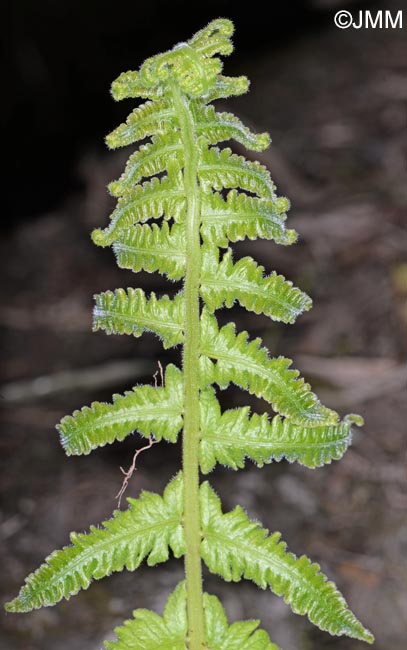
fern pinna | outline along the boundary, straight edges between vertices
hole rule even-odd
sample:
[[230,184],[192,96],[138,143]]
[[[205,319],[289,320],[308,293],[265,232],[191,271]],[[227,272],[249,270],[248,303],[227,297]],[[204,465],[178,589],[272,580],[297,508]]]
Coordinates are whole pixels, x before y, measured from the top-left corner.
[[[351,424],[361,425],[361,417],[350,415],[340,421],[337,413],[323,406],[286,357],[271,358],[259,339],[250,340],[247,332],[236,332],[233,322],[219,328],[214,312],[237,301],[243,308],[289,324],[312,305],[308,296],[275,272],[269,275],[249,256],[234,263],[229,243],[259,237],[285,245],[295,243],[297,233],[284,227],[289,200],[277,197],[267,168],[215,145],[233,139],[253,151],[265,150],[270,142],[267,133],[254,134],[231,113],[215,111],[211,101],[247,92],[248,79],[223,76],[219,54],[231,54],[233,26],[229,20],[218,18],[188,41],[147,60],[138,71],[123,72],[111,86],[115,100],[138,97],[145,99],[106,140],[111,149],[150,139],[131,155],[122,176],[108,187],[118,201],[107,228],[93,231],[94,244],[113,247],[121,268],[159,272],[172,280],[184,279],[183,288],[175,297],[147,295],[140,289],[108,291],[96,296],[94,327],[110,333],[141,335],[146,329],[158,335],[166,348],[183,345],[182,369],[168,364],[162,386],[139,385],[123,395],[115,395],[111,404],[95,403],[62,420],[58,428],[67,455],[87,454],[97,447],[120,440],[136,431],[143,436],[174,443],[182,431],[183,467],[161,496],[143,491],[138,499],[128,499],[128,508],[86,534],[71,534],[71,545],[51,554],[40,568],[28,577],[18,597],[6,606],[9,612],[23,612],[57,603],[115,571],[135,570],[145,558],[150,566],[168,560],[170,549],[176,558],[185,557],[185,580],[173,590],[162,617],[143,608],[116,630],[117,640],[105,643],[108,650],[271,650],[276,648],[257,621],[228,623],[219,599],[203,592],[201,562],[229,582],[245,578],[273,591],[322,630],[371,642],[374,638],[353,615],[339,591],[305,555],[297,559],[275,533],[271,534],[239,507],[223,514],[219,498],[206,480],[200,485],[200,472],[209,473],[218,462],[237,470],[249,458],[259,466],[285,458],[313,468],[340,458],[351,442]],[[269,402],[275,414],[271,421],[267,415],[250,414],[248,406],[222,412],[214,388],[224,389],[232,383]],[[152,219],[162,219],[161,225],[145,223]]]

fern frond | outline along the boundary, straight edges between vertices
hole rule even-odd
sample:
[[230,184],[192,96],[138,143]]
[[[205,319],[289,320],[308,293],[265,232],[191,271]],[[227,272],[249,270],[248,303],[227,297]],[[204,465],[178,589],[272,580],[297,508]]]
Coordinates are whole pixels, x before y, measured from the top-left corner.
[[115,511],[113,518],[103,523],[101,528],[92,526],[88,534],[71,533],[71,545],[52,553],[38,570],[28,577],[17,598],[6,605],[7,612],[25,612],[44,606],[54,605],[62,599],[68,599],[83,589],[87,589],[92,579],[100,579],[125,568],[130,571],[134,571],[146,557],[149,566],[168,560],[170,548],[176,557],[181,557],[185,551],[182,521],[183,505],[183,475],[179,473],[167,486],[162,497],[154,493],[142,492],[138,499],[128,499],[129,507],[126,511]]
[[119,179],[109,184],[108,189],[112,195],[118,197],[127,192],[131,193],[135,185],[140,182],[143,178],[153,176],[167,170],[169,158],[177,160],[180,167],[183,163],[183,147],[179,136],[176,131],[166,136],[156,136],[152,138],[152,142],[141,146],[135,153],[131,155],[126,164],[125,170]]
[[203,539],[201,549],[202,557],[211,572],[219,574],[227,581],[238,581],[243,577],[252,581],[262,588],[270,587],[273,592],[285,599],[295,613],[308,615],[309,620],[321,629],[329,632],[333,635],[345,635],[372,643],[374,638],[369,631],[365,629],[349,609],[345,600],[332,582],[328,582],[326,576],[319,571],[319,565],[311,562],[305,555],[297,559],[295,555],[286,551],[286,544],[280,541],[280,533],[275,533],[269,536],[267,530],[261,527],[259,523],[250,520],[240,506],[226,514],[222,513],[220,501],[208,483],[204,482],[201,487],[201,498]]
[[[120,177],[109,185],[110,193],[119,199],[106,228],[93,230],[92,239],[97,246],[112,246],[121,269],[157,271],[174,281],[185,277],[184,288],[175,297],[147,295],[140,289],[106,291],[95,296],[93,329],[139,337],[148,330],[161,337],[165,349],[183,343],[182,371],[169,364],[162,386],[141,385],[113,398],[112,404],[96,402],[62,419],[57,428],[67,455],[81,455],[138,431],[143,436],[175,442],[183,427],[183,470],[166,487],[163,496],[143,491],[138,499],[128,499],[128,507],[86,534],[71,533],[71,545],[51,554],[40,568],[29,576],[16,599],[6,605],[9,612],[24,612],[60,601],[88,588],[91,581],[124,569],[135,570],[145,558],[150,566],[167,560],[171,549],[175,557],[186,555],[185,580],[170,595],[162,617],[144,609],[135,610],[133,618],[116,630],[117,640],[105,643],[106,650],[278,650],[256,620],[229,624],[219,600],[202,592],[202,560],[227,581],[247,578],[285,598],[295,613],[304,614],[321,629],[371,642],[374,638],[353,615],[339,591],[305,555],[297,559],[275,533],[271,535],[258,523],[250,520],[240,506],[223,515],[220,502],[207,482],[199,486],[199,466],[205,474],[220,462],[236,470],[244,466],[247,457],[259,466],[284,458],[314,468],[341,457],[351,442],[351,424],[362,425],[361,417],[350,414],[340,421],[337,413],[323,406],[286,357],[271,358],[259,339],[251,340],[232,323],[219,328],[213,311],[239,303],[243,308],[289,324],[312,305],[309,297],[275,272],[269,274],[249,256],[233,263],[229,242],[261,238],[288,246],[297,240],[297,232],[285,228],[289,200],[278,196],[270,174],[263,165],[215,145],[232,139],[251,150],[262,151],[271,143],[268,133],[255,134],[232,113],[218,112],[209,102],[248,91],[247,77],[224,77],[221,56],[232,53],[233,23],[218,18],[185,42],[146,60],[137,71],[124,72],[111,84],[113,98],[146,98],[105,140],[111,149],[138,143]],[[267,414],[251,416],[249,406],[222,412],[213,384],[225,389],[231,382],[270,403],[277,414],[270,421]],[[123,492],[134,469],[137,452],[119,495]],[[219,248],[229,249],[219,259]],[[161,219],[160,225],[145,222]]]
[[172,301],[166,294],[158,300],[154,292],[151,293],[148,301],[143,290],[128,288],[127,291],[120,289],[113,291],[107,291],[94,296],[96,303],[93,313],[93,331],[104,330],[108,334],[131,334],[136,337],[140,337],[144,331],[150,331],[158,335],[162,339],[164,348],[175,346],[183,341],[184,312],[184,300],[182,292],[177,294]]
[[297,234],[293,229],[285,230],[286,211],[289,207],[289,201],[282,196],[274,201],[251,197],[232,189],[228,194],[225,202],[220,194],[204,194],[202,198],[202,220],[201,233],[205,242],[227,248],[229,241],[235,242],[248,238],[253,240],[259,237],[268,240],[273,240],[280,244],[289,245],[295,242],[297,238]]
[[84,407],[80,410],[75,411],[72,416],[65,416],[57,426],[60,435],[61,443],[68,455],[88,454],[94,449],[124,438],[135,431],[146,437],[153,435],[156,440],[164,439],[175,443],[183,422],[182,414],[183,406],[183,384],[181,371],[171,364],[166,367],[164,387],[153,387],[149,385],[137,386],[123,395],[114,394],[112,404],[93,402],[90,407]]
[[263,398],[270,403],[275,411],[290,418],[293,423],[304,425],[309,423],[334,424],[339,420],[337,413],[321,405],[309,386],[302,378],[298,378],[299,372],[289,368],[291,360],[281,357],[269,359],[267,349],[260,347],[261,339],[248,340],[248,334],[245,330],[236,335],[234,323],[229,323],[219,330],[215,317],[203,309],[201,320],[201,352],[204,356],[200,360],[202,388],[216,382],[222,389],[226,388],[231,382],[257,396]]
[[319,467],[341,458],[351,443],[352,439],[352,425],[362,426],[363,422],[360,416],[348,415],[338,424],[316,425],[295,425],[290,420],[275,416],[270,422],[267,414],[259,415],[254,413],[250,418],[250,408],[246,407],[221,412],[220,405],[212,389],[202,391],[200,401],[201,419],[200,464],[202,472],[208,474],[218,462],[235,470],[244,467],[246,457],[261,467],[265,464],[284,459],[290,462],[297,462],[310,468]]
[[150,181],[135,186],[131,192],[127,192],[119,198],[118,203],[110,218],[110,224],[104,229],[97,229],[92,232],[92,239],[96,245],[104,247],[112,244],[119,235],[121,231],[138,222],[143,223],[150,219],[158,219],[162,217],[167,220],[172,218],[176,221],[180,221],[184,215],[185,209],[185,191],[183,186],[182,175],[175,160],[171,160],[168,164],[168,175],[161,180],[154,176]]
[[213,311],[223,306],[232,307],[235,301],[247,309],[257,314],[262,313],[277,321],[282,321],[286,323],[293,323],[300,314],[310,309],[312,305],[311,299],[282,276],[274,272],[268,276],[264,276],[264,267],[260,266],[250,257],[242,258],[234,265],[231,249],[227,251],[220,262],[218,249],[206,245],[203,249],[203,258],[200,293],[209,311]]
[[161,228],[155,223],[151,227],[147,224],[133,226],[120,232],[113,244],[113,249],[116,255],[118,266],[136,272],[142,269],[151,273],[157,271],[172,280],[179,280],[184,276],[186,263],[186,246],[185,227],[174,223],[170,230],[168,222],[163,222]]
[[[162,616],[145,609],[138,609],[133,612],[133,618],[127,621],[121,626],[114,630],[118,640],[111,642],[105,642],[105,650],[188,650],[187,617],[187,601],[186,584],[184,580],[175,589],[169,597]],[[205,593],[203,597],[206,634],[205,649],[210,650],[278,650],[277,646],[271,642],[267,633],[262,630],[258,630],[259,621],[254,620],[250,621],[235,622],[229,625],[223,608],[218,598]]]
[[243,124],[241,120],[231,113],[227,112],[217,112],[213,106],[203,106],[197,102],[191,102],[191,106],[196,124],[196,132],[198,136],[203,136],[208,144],[215,144],[233,139],[240,143],[248,149],[259,152],[267,149],[270,143],[270,137],[268,133],[255,134],[247,127]]
[[198,172],[200,182],[204,192],[208,192],[212,188],[219,191],[225,188],[239,188],[257,195],[261,198],[275,200],[275,186],[271,179],[269,171],[257,161],[252,162],[243,157],[232,153],[231,149],[227,148],[221,150],[217,147],[203,148],[201,155]]
[[169,99],[159,99],[156,101],[148,101],[134,109],[125,122],[111,132],[106,138],[106,143],[111,150],[131,144],[150,136],[159,134],[164,135],[168,134],[179,128],[177,125],[175,112]]

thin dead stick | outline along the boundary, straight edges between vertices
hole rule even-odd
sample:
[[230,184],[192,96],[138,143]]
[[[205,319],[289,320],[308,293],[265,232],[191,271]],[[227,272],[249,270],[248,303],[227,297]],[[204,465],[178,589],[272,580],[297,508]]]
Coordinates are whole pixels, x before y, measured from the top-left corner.
[[158,385],[157,378],[158,373],[160,374],[161,384],[162,388],[164,385],[164,374],[162,365],[160,361],[158,360],[159,371],[158,369],[153,375],[155,387],[156,389]]
[[150,449],[153,445],[159,442],[150,436],[148,445],[145,446],[137,450],[134,454],[131,466],[127,471],[120,467],[121,472],[124,474],[124,479],[120,490],[115,497],[115,499],[118,499],[118,508],[120,508],[121,500],[123,495],[127,488],[129,482],[133,474],[136,470],[136,464],[137,458],[141,452]]
[[[137,450],[134,455],[130,468],[126,472],[121,466],[120,469],[124,475],[124,479],[120,490],[115,497],[118,501],[118,508],[120,508],[121,500],[123,495],[127,488],[129,482],[133,474],[136,469],[136,464],[137,458],[141,452],[151,448],[155,444],[159,442],[151,436],[149,438],[149,444]],[[162,388],[164,385],[164,374],[162,365],[160,361],[158,361],[159,370],[156,371],[153,376],[154,380],[155,387],[157,388],[157,377],[158,373],[160,374],[161,384]]]

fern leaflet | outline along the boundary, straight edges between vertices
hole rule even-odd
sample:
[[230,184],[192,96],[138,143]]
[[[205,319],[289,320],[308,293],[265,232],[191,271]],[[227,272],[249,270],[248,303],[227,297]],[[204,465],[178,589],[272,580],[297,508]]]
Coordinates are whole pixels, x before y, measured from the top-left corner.
[[127,292],[122,289],[118,289],[114,292],[108,291],[95,296],[95,302],[93,328],[95,332],[100,329],[105,330],[107,334],[131,334],[136,337],[141,336],[144,331],[152,331],[162,338],[164,347],[169,348],[183,341],[183,293],[178,293],[172,301],[166,294],[159,300],[153,292],[148,300],[142,290],[128,288]]
[[295,425],[290,420],[275,416],[270,423],[267,413],[262,415],[254,414],[250,417],[250,407],[227,410],[222,413],[212,388],[201,393],[201,417],[202,437],[200,443],[200,464],[202,472],[206,474],[212,470],[217,462],[236,470],[244,467],[246,458],[253,460],[260,468],[264,464],[285,459],[291,462],[297,461],[301,464],[311,468],[319,467],[334,460],[340,459],[351,443],[352,435],[352,424],[360,426],[364,423],[360,416],[350,415],[345,416],[344,420],[335,424],[317,425]]
[[184,228],[178,224],[174,224],[171,229],[165,221],[160,229],[155,223],[151,227],[147,224],[134,226],[120,232],[113,245],[119,267],[129,269],[137,273],[141,269],[151,272],[157,271],[172,280],[179,280],[184,276],[186,261],[186,245]]
[[289,206],[288,200],[281,198],[273,200],[258,199],[231,189],[225,201],[219,193],[205,194],[202,198],[202,220],[201,233],[205,242],[211,243],[227,248],[229,241],[236,242],[247,238],[252,239],[261,238],[269,240],[274,239],[277,243],[288,245],[296,242],[297,236],[295,230],[286,230],[284,224],[286,217],[285,213]]
[[221,150],[215,147],[208,149],[203,149],[201,161],[199,165],[199,177],[203,191],[207,192],[213,189],[220,191],[225,188],[239,188],[258,195],[258,197],[272,200],[275,199],[275,186],[267,169],[257,161],[248,161],[243,156],[239,156],[235,154],[228,148]]
[[198,136],[203,135],[206,141],[210,144],[214,144],[233,139],[240,143],[248,149],[256,151],[262,151],[268,147],[270,143],[270,138],[268,133],[255,134],[239,120],[236,116],[227,112],[219,113],[211,106],[201,107],[192,103],[191,106],[196,123],[196,132]]
[[206,481],[201,487],[202,524],[203,530],[202,556],[211,572],[220,574],[227,581],[239,581],[242,577],[252,580],[263,589],[269,586],[278,596],[283,596],[295,613],[307,614],[311,622],[334,635],[345,635],[372,643],[373,638],[370,632],[365,629],[349,609],[343,597],[332,582],[328,582],[326,577],[319,571],[319,567],[304,556],[298,559],[293,554],[286,551],[286,544],[280,541],[280,533],[275,533],[268,537],[268,530],[261,527],[259,523],[250,520],[239,505],[228,514],[222,514],[220,501]]
[[125,124],[121,125],[109,134],[106,138],[106,142],[110,149],[114,149],[128,145],[153,135],[157,134],[164,135],[171,132],[173,123],[175,116],[174,110],[170,102],[166,99],[162,99],[155,101],[149,101],[136,108],[129,116]]
[[298,371],[289,369],[291,361],[282,357],[270,359],[265,348],[260,347],[261,339],[255,339],[249,343],[247,331],[236,335],[234,323],[229,323],[219,330],[215,317],[204,310],[201,321],[202,332],[201,347],[201,380],[203,388],[215,382],[224,390],[231,382],[271,403],[275,411],[292,419],[294,423],[303,424],[307,422],[336,423],[338,419],[337,413],[322,406],[308,384],[298,377]]
[[169,174],[161,180],[154,176],[152,180],[136,186],[131,192],[127,192],[120,197],[116,208],[112,214],[109,226],[103,230],[98,229],[93,232],[92,236],[94,243],[100,246],[107,246],[113,243],[122,230],[136,223],[143,223],[151,219],[158,219],[163,217],[167,220],[171,218],[179,222],[185,213],[185,192],[182,185],[182,178],[179,173],[178,167],[174,160],[169,170]]
[[166,170],[169,158],[176,159],[181,167],[183,160],[183,148],[179,136],[176,132],[165,137],[161,136],[153,136],[151,144],[142,145],[129,159],[124,172],[118,181],[111,182],[108,187],[111,194],[118,197],[132,190],[135,184],[139,183],[143,178],[153,176]]
[[122,440],[136,430],[142,435],[146,437],[153,435],[156,440],[165,439],[174,443],[182,426],[182,420],[183,400],[182,373],[171,364],[165,369],[165,387],[137,386],[123,395],[114,395],[112,404],[96,402],[92,403],[91,407],[84,407],[79,411],[75,411],[72,416],[65,416],[57,427],[60,434],[61,443],[68,455],[89,454],[93,449],[111,443],[115,440]]
[[311,309],[311,300],[305,293],[294,287],[291,282],[285,280],[283,276],[273,273],[269,276],[263,277],[264,268],[260,266],[250,257],[246,257],[233,264],[231,250],[227,251],[219,263],[218,251],[206,246],[203,251],[201,295],[208,309],[213,311],[223,306],[230,307],[237,301],[248,310],[257,314],[262,313],[277,321],[282,321],[286,323],[293,323],[302,312]]
[[205,96],[205,103],[209,103],[217,99],[228,98],[232,96],[237,96],[246,93],[249,87],[249,82],[246,76],[234,77],[230,77],[219,74],[214,85]]
[[29,576],[18,597],[6,606],[8,612],[24,612],[44,606],[54,605],[63,598],[68,599],[83,589],[87,589],[92,579],[100,579],[125,568],[130,571],[134,571],[146,557],[150,566],[167,560],[170,548],[176,557],[181,557],[185,551],[182,523],[183,501],[183,491],[182,474],[178,475],[166,488],[163,497],[153,493],[143,492],[138,499],[128,499],[129,508],[122,512],[116,511],[112,519],[103,523],[103,528],[92,527],[88,534],[71,533],[71,545],[52,553],[38,570]]

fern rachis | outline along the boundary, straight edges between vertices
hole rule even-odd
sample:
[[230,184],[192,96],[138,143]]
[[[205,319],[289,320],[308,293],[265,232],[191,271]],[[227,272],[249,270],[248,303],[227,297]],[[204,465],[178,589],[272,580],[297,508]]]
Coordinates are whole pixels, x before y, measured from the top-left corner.
[[[94,329],[104,329],[107,333],[140,335],[147,330],[159,335],[165,347],[183,346],[182,369],[168,364],[162,386],[137,386],[123,395],[114,395],[112,404],[95,403],[62,419],[57,428],[67,455],[89,454],[92,450],[137,432],[150,440],[175,442],[182,431],[182,470],[167,486],[162,496],[143,492],[138,499],[128,499],[128,508],[86,534],[71,534],[71,545],[49,556],[45,564],[28,577],[18,596],[6,606],[8,611],[22,612],[56,603],[115,571],[135,570],[145,558],[150,566],[167,560],[170,552],[185,560],[185,578],[170,595],[162,617],[146,610],[135,610],[134,617],[116,630],[118,640],[106,643],[106,650],[237,650],[278,650],[255,620],[228,624],[220,600],[203,592],[202,563],[226,580],[249,579],[283,597],[296,613],[307,614],[311,622],[328,632],[372,642],[374,638],[353,615],[339,591],[305,555],[297,559],[280,539],[249,518],[239,506],[226,515],[208,482],[200,483],[200,472],[209,473],[218,462],[237,470],[249,459],[259,465],[284,459],[314,468],[340,458],[351,442],[351,426],[363,424],[360,416],[348,415],[341,422],[337,413],[323,406],[286,357],[271,358],[259,339],[250,340],[247,332],[237,332],[232,322],[219,329],[214,311],[238,303],[246,309],[289,324],[311,307],[310,297],[274,271],[270,275],[249,256],[234,263],[228,243],[261,237],[287,246],[295,242],[297,234],[284,226],[289,200],[278,196],[267,168],[215,145],[233,139],[258,152],[269,145],[268,134],[254,134],[232,114],[216,112],[211,101],[248,91],[248,79],[223,76],[219,54],[231,54],[232,22],[218,18],[188,41],[145,61],[138,72],[123,72],[111,86],[114,99],[140,97],[144,100],[106,139],[111,149],[150,138],[131,155],[122,176],[108,186],[118,202],[107,228],[93,231],[94,244],[113,247],[120,268],[159,272],[172,280],[184,279],[183,288],[175,297],[147,295],[140,289],[119,289],[95,295]],[[271,403],[275,416],[251,414],[248,407],[222,412],[214,386],[225,389],[231,382]]]

